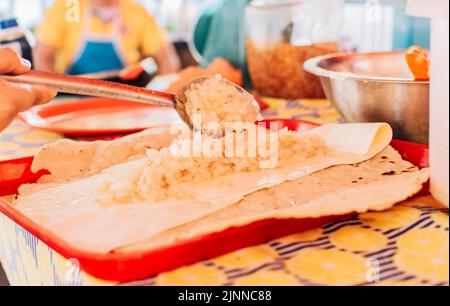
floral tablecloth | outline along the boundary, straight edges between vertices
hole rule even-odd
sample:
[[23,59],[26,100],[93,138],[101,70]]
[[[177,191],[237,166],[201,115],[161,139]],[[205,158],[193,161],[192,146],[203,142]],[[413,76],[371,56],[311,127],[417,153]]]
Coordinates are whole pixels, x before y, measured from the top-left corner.
[[[305,232],[296,234],[261,245],[240,250],[223,256],[131,283],[135,285],[449,285],[449,223],[448,210],[443,208],[429,196],[419,198],[403,203],[388,211],[376,213],[367,213]],[[110,285],[115,283],[103,281],[86,274],[78,269],[76,260],[66,260],[32,235],[0,214],[0,257],[9,280],[13,285]],[[340,116],[327,100],[286,101],[273,99],[264,99],[270,106],[264,113],[266,118],[292,118],[324,123],[340,121]],[[0,134],[0,160],[32,155],[43,144],[59,139],[60,135],[33,130],[17,122]]]

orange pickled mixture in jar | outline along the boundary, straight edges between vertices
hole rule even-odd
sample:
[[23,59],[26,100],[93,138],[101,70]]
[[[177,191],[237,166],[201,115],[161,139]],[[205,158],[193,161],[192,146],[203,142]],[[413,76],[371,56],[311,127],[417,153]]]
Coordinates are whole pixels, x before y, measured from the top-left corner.
[[255,45],[251,40],[247,40],[247,59],[251,79],[254,87],[260,95],[265,96],[289,99],[304,98],[325,98],[325,96],[319,78],[307,72],[303,68],[303,63],[309,59],[317,56],[339,52],[339,43],[334,41],[328,42],[317,43],[310,45],[296,46],[286,43],[275,44],[271,46],[260,47]]

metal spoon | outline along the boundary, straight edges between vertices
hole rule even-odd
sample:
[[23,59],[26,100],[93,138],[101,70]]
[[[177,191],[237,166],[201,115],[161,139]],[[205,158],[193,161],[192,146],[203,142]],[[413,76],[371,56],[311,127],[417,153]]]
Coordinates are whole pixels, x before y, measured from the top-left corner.
[[[186,109],[186,105],[188,100],[186,93],[194,86],[192,85],[201,84],[213,78],[209,76],[199,77],[192,80],[183,86],[175,95],[176,105],[175,103],[175,108],[179,114],[186,114],[186,117],[189,118],[189,123],[187,123],[190,128],[194,130],[201,130],[201,127],[194,127],[191,119]],[[246,91],[246,90],[232,82],[226,79],[221,79],[221,81],[234,88],[241,93],[247,95],[252,95]],[[215,136],[219,136],[223,135],[223,126],[220,131],[215,131],[219,133]],[[210,134],[212,132],[207,130],[203,130],[201,132]]]
[[[132,86],[105,81],[65,75],[56,73],[50,73],[33,70],[26,74],[18,76],[0,76],[2,78],[10,82],[22,84],[45,86],[54,89],[59,92],[100,97],[126,100],[164,107],[173,108],[177,111],[181,119],[192,129],[193,125],[192,121],[186,110],[185,106],[187,99],[186,92],[193,84],[202,83],[211,77],[202,77],[194,80],[188,83],[174,95],[169,93],[160,92]],[[230,81],[229,84],[236,87],[241,91],[246,91]]]

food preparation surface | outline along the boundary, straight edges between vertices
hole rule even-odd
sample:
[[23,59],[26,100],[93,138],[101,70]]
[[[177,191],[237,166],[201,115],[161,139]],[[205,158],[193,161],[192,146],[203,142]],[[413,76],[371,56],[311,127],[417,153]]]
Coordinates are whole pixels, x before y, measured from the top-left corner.
[[[293,235],[264,244],[234,252],[230,254],[133,283],[139,285],[305,285],[313,284],[336,285],[449,285],[449,253],[448,210],[440,208],[431,197],[423,197],[404,203],[388,212],[364,214],[302,233]],[[113,284],[98,280],[78,270],[76,261],[63,258],[20,227],[1,215],[0,220],[0,259],[12,284],[53,284],[83,285]],[[340,121],[339,116],[335,109],[325,100],[286,101],[265,99],[271,107],[264,112],[265,118],[296,118],[323,123]],[[0,160],[29,155],[44,144],[59,139],[59,135],[31,130],[18,122],[0,135]]]

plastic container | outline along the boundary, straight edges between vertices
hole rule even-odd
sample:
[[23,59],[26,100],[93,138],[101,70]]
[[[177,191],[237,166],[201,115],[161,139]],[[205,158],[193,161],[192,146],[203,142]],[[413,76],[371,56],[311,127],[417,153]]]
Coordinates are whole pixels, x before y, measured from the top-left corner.
[[19,56],[28,60],[32,63],[32,49],[27,37],[27,33],[20,28],[16,19],[14,18],[4,18],[0,17],[0,47],[8,47],[14,50]]
[[431,18],[431,28],[430,59],[431,63],[430,84],[430,147],[431,191],[433,196],[439,201],[448,207],[449,205],[449,0],[435,0],[431,1],[419,0],[411,0],[408,2],[407,13],[414,16]]
[[303,69],[303,63],[310,58],[339,51],[339,31],[342,21],[342,0],[332,0],[262,1],[253,1],[247,6],[245,15],[247,39],[246,38],[247,59],[250,76],[253,85],[260,95],[287,99],[292,98],[325,98],[319,79]]
[[[39,272],[46,276],[57,272],[59,267],[72,267],[64,263],[52,267],[53,258],[66,258],[84,273],[103,280],[126,282],[141,279],[186,265],[217,256],[239,249],[268,241],[291,234],[318,227],[330,222],[345,219],[349,215],[301,219],[271,219],[259,221],[243,226],[233,227],[221,232],[203,236],[186,241],[180,241],[174,245],[158,249],[131,253],[122,253],[98,254],[81,251],[69,245],[28,218],[0,198],[0,222],[3,220],[7,227],[0,235],[0,255],[2,245],[17,244],[18,255],[23,260],[12,260],[3,262],[7,274],[11,275],[10,271],[15,270],[23,271],[30,284],[38,284],[33,281],[33,269],[27,267],[25,258],[32,262],[38,262]],[[30,169],[33,157],[0,162],[0,197],[16,193],[18,188],[21,184],[34,182],[47,172],[32,173]],[[428,166],[428,147],[421,145],[402,141],[394,140],[391,145],[400,152],[403,158],[421,168]],[[299,120],[283,120],[273,119],[264,122],[278,121],[280,129],[286,127],[291,130],[304,130],[315,128],[315,124]],[[79,284],[84,282],[80,273],[66,275],[67,269],[63,270],[51,279],[57,280],[55,284]],[[22,254],[29,249],[20,247],[19,241],[30,244],[32,251]],[[6,253],[16,253],[15,250],[2,250]],[[425,187],[423,192],[427,192]]]

